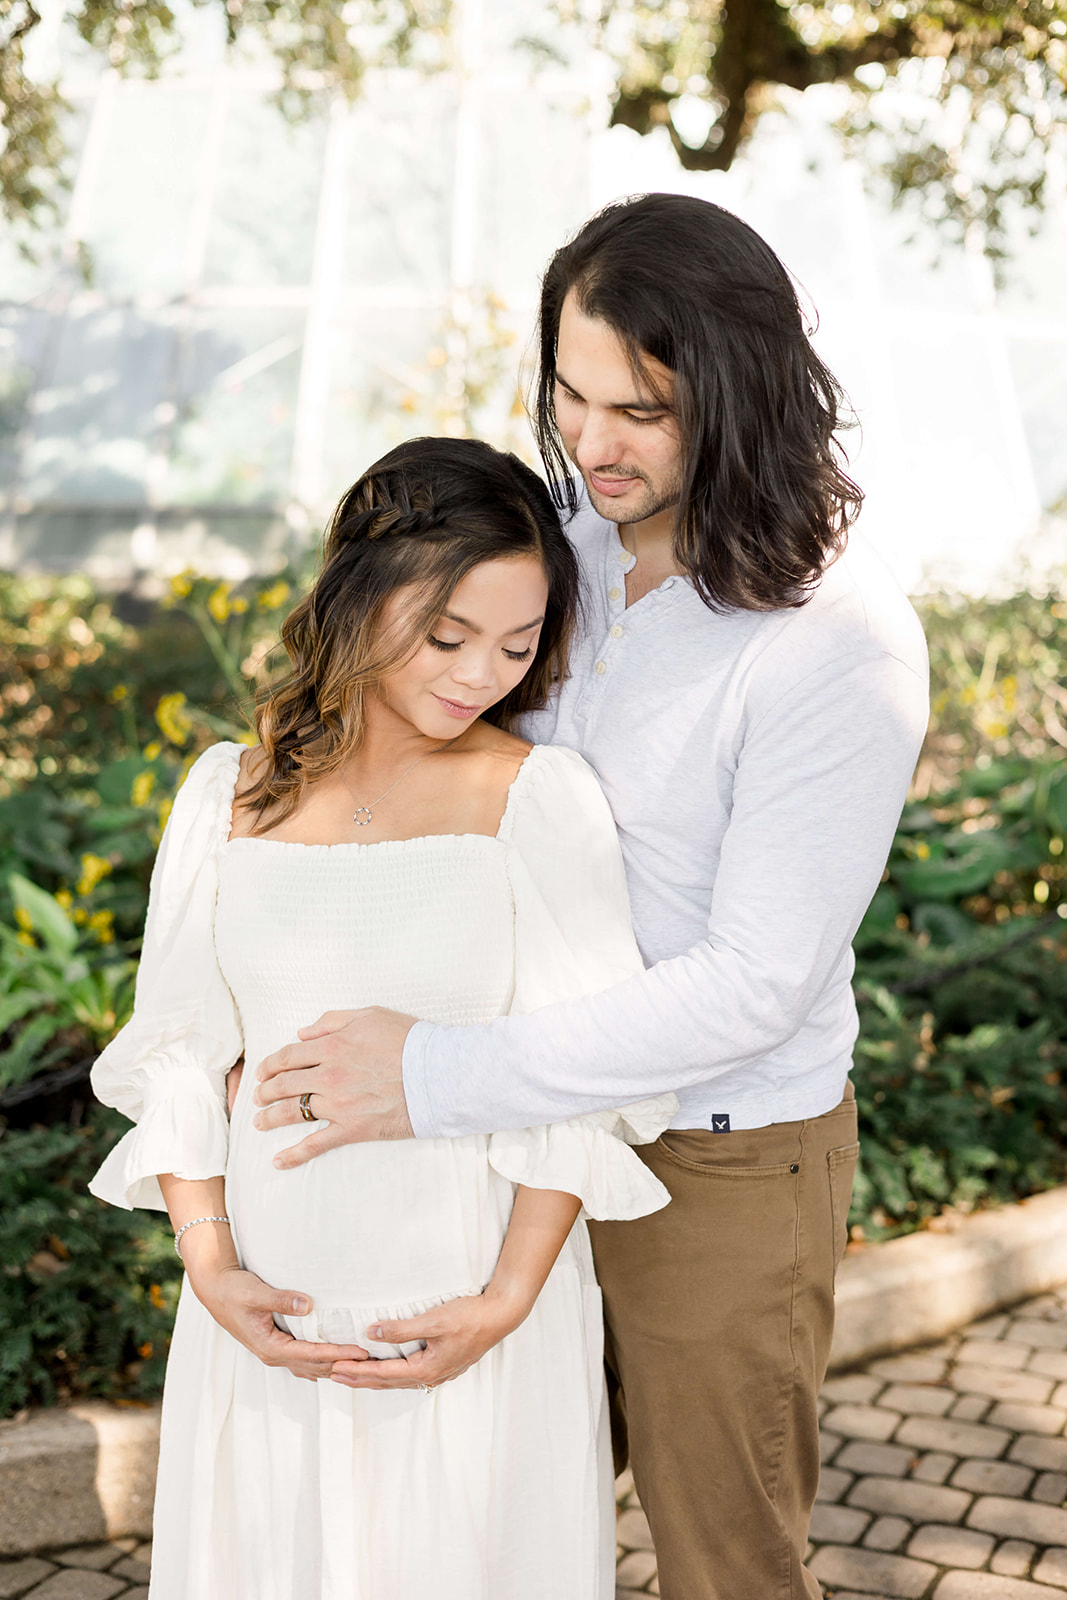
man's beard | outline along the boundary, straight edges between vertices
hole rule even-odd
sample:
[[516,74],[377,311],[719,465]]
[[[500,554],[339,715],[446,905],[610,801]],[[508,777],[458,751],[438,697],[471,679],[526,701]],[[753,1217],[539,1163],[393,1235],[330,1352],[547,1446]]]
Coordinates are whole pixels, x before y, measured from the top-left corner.
[[[582,473],[587,491],[599,514],[606,519],[624,525],[638,524],[677,506],[681,493],[681,483],[677,478],[659,486],[653,486],[643,475],[635,473],[618,474],[619,477],[631,476],[640,477],[644,487],[644,492],[636,507],[625,511],[616,501],[608,497],[599,496]],[[620,514],[616,515],[612,508],[616,508]],[[606,509],[601,509],[602,502]]]

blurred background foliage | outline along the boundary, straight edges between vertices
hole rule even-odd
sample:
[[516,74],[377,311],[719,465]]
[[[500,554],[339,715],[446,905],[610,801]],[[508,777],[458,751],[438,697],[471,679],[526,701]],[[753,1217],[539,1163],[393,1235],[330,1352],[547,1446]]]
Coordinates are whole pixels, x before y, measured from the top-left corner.
[[[178,1271],[157,1216],[109,1209],[88,1197],[84,1182],[122,1130],[123,1118],[92,1105],[87,1073],[96,1052],[128,1015],[151,864],[175,788],[201,749],[220,737],[251,739],[247,712],[256,686],[278,667],[277,630],[304,577],[291,571],[242,586],[180,574],[162,605],[102,596],[84,578],[0,578],[0,1260],[0,1413],[75,1393],[145,1396],[159,1386]],[[974,1207],[1023,1197],[1064,1180],[1067,1163],[1067,860],[1067,606],[1053,596],[1023,593],[1008,599],[927,598],[919,603],[932,647],[932,725],[885,875],[856,942],[861,1029],[855,1072],[863,1153],[851,1221],[856,1244],[919,1227],[948,1228]]]
[[[1003,253],[1016,203],[1039,208],[1044,201],[1048,154],[1067,117],[1067,4],[1062,0],[848,0],[844,3],[768,0],[554,0],[558,28],[587,30],[612,61],[616,84],[612,121],[645,134],[664,127],[683,167],[688,171],[728,170],[764,111],[775,108],[777,92],[837,83],[851,91],[840,125],[899,196],[914,195],[926,217],[960,237],[975,236],[994,257]],[[282,70],[277,98],[289,115],[300,116],[323,91],[357,95],[369,66],[413,65],[432,71],[451,64],[450,35],[476,0],[193,0],[222,11],[230,47],[266,52]],[[32,0],[0,0],[0,127],[7,141],[0,155],[0,206],[10,218],[32,222],[53,206],[64,168],[63,104],[57,84],[37,81],[27,69],[26,53],[41,18]],[[181,49],[180,8],[159,0],[75,0],[64,11],[79,35],[118,72],[156,76]],[[529,40],[533,54],[564,57],[549,36]]]

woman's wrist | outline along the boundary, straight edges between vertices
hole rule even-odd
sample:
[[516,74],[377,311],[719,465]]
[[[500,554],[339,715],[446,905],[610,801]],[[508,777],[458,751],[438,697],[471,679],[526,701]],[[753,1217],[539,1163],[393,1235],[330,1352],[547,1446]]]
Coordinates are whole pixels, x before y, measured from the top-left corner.
[[183,1233],[179,1247],[182,1262],[195,1289],[197,1283],[205,1281],[219,1272],[233,1269],[239,1265],[235,1246],[229,1224],[214,1220],[199,1223]]
[[505,1332],[514,1331],[527,1317],[535,1304],[540,1287],[523,1278],[497,1273],[486,1287],[483,1297],[495,1317],[499,1319]]

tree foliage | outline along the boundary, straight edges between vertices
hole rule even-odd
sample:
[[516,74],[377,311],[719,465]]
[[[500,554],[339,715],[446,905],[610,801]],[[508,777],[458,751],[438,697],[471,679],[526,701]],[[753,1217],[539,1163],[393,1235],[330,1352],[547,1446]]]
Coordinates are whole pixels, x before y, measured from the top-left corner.
[[644,134],[664,127],[686,170],[727,170],[780,86],[801,91],[818,84],[843,83],[853,91],[843,130],[864,140],[875,165],[889,177],[895,196],[915,193],[927,215],[963,236],[972,235],[996,256],[1003,248],[1013,199],[1035,207],[1043,203],[1049,146],[1067,121],[1067,4],[1062,0],[1026,0],[1017,6],[995,0],[643,0],[603,0],[604,35],[620,55],[621,76],[612,120]]
[[[286,112],[299,114],[315,91],[338,89],[355,96],[367,68],[430,59],[447,30],[451,0],[192,0],[200,8],[221,14],[230,47],[266,45],[281,69],[280,101]],[[27,70],[26,49],[41,19],[31,0],[0,0],[0,207],[9,219],[37,224],[54,209],[65,154],[58,119],[64,107],[56,84],[38,84]],[[179,22],[166,0],[75,0],[66,13],[80,37],[120,72],[155,77],[181,46]]]
[[[686,170],[727,170],[778,91],[839,82],[851,91],[842,126],[890,183],[895,197],[914,195],[927,216],[997,255],[1003,253],[1014,210],[1044,202],[1049,148],[1067,120],[1067,0],[818,0],[601,0],[595,38],[618,63],[613,121],[645,133],[663,127]],[[297,112],[317,87],[357,93],[366,67],[437,59],[448,30],[451,0],[193,0],[200,8],[220,11],[231,46],[266,44],[282,69],[281,103]],[[32,0],[0,0],[0,205],[10,219],[39,220],[54,201],[63,155],[57,86],[35,82],[26,70],[25,49],[40,19]],[[79,34],[119,71],[154,75],[181,44],[175,14],[164,0],[74,0],[67,15]],[[576,0],[555,0],[560,22],[577,20]]]

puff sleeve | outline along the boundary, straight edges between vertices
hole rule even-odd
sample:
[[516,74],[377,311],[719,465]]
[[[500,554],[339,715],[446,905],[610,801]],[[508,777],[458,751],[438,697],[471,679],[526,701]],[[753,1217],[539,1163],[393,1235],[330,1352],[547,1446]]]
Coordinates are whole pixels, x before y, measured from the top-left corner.
[[[508,851],[508,869],[515,909],[515,982],[511,1013],[529,1012],[552,1002],[592,994],[645,969],[632,932],[624,869],[613,817],[594,773],[577,753],[561,747],[537,746],[518,776],[501,834]],[[669,1202],[668,1192],[628,1146],[653,1141],[669,1123],[678,1105],[672,1093],[636,1103],[539,1127],[495,1133],[489,1137],[489,1163],[506,1178],[533,1188],[557,1189],[580,1196],[586,1215],[596,1219],[628,1220],[657,1211]]]
[[229,1133],[225,1076],[242,1052],[242,1034],[233,998],[216,961],[214,923],[218,881],[218,853],[229,835],[232,802],[242,746],[228,743],[211,747],[194,764],[176,798],[154,867],[133,1015],[98,1059],[92,1073],[93,1090],[102,1102],[115,1107],[137,1124],[114,1148],[89,1185],[91,1193],[117,1206],[165,1209],[156,1175],[171,1172],[193,1180],[225,1174]]

